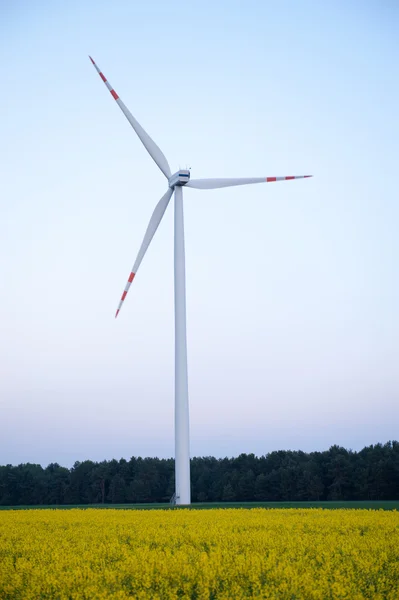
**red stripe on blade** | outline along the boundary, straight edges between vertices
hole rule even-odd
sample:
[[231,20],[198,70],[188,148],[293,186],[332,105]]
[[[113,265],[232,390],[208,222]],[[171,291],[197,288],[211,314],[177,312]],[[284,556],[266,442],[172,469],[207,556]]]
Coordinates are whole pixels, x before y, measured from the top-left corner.
[[130,284],[133,280],[135,276],[135,273],[131,272],[130,276],[129,277],[128,282],[130,282]]
[[112,89],[113,90],[110,90],[111,95],[113,96],[115,100],[119,99],[119,97],[116,92]]
[[99,72],[99,74],[102,80],[105,82],[107,81],[105,77],[102,72]]
[[90,59],[93,64],[94,66],[95,64],[95,63],[91,56],[89,56]]
[[276,177],[267,177],[266,182],[276,182]]
[[286,175],[285,180],[292,180],[296,178],[293,176],[287,176]]
[[127,291],[124,291],[122,295],[121,299],[123,302],[126,297],[127,293]]
[[119,312],[119,308],[116,312],[115,317],[116,319],[117,317]]

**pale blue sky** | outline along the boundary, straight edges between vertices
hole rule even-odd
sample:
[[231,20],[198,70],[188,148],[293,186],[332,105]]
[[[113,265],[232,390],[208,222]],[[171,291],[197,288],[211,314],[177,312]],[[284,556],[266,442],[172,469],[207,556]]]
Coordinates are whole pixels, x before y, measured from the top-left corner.
[[267,176],[314,173],[314,179],[211,191],[185,190],[189,376],[192,455],[232,456],[244,451],[262,454],[279,448],[324,449],[335,443],[356,449],[371,443],[398,438],[399,404],[398,164],[399,154],[399,9],[396,1],[281,2],[81,1],[4,1],[0,3],[0,50],[2,82],[0,132],[1,217],[0,221],[1,327],[0,350],[0,464],[30,462],[72,464],[74,460],[173,455],[174,368],[173,289],[173,211],[169,208],[116,322],[113,316],[154,206],[166,189],[166,183],[87,59],[91,54],[128,107],[165,153],[173,170],[190,165],[193,177]]

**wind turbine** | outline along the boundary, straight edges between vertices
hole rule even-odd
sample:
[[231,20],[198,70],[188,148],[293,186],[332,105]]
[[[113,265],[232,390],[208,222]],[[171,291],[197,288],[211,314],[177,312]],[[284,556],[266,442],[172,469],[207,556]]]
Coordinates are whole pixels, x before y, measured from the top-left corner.
[[95,68],[116,102],[135,131],[149,154],[167,179],[169,188],[156,206],[150,220],[135,262],[133,266],[116,312],[115,318],[118,316],[129,289],[173,194],[175,195],[174,226],[174,289],[175,311],[175,500],[176,504],[187,505],[191,503],[190,480],[189,420],[187,362],[186,323],[185,262],[183,207],[183,186],[201,189],[212,189],[249,184],[282,181],[312,177],[311,175],[270,177],[242,178],[190,179],[190,171],[181,169],[172,175],[168,161],[160,149],[132,115],[91,57],[89,57]]

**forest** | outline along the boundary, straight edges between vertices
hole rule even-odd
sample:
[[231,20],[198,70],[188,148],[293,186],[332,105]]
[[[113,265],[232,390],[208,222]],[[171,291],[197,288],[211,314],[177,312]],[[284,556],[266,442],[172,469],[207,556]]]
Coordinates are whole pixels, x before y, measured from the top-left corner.
[[[390,441],[384,444],[370,445],[357,452],[335,445],[323,452],[283,451],[274,451],[259,457],[252,454],[242,454],[235,458],[196,457],[191,460],[192,502],[299,501],[345,500],[399,500],[399,441]],[[130,457],[130,459],[76,462],[71,469],[52,463],[44,468],[40,465],[28,463],[15,466],[10,465],[0,466],[0,506],[29,505],[49,505],[111,503],[153,503],[168,502],[174,493],[174,459],[169,459]]]

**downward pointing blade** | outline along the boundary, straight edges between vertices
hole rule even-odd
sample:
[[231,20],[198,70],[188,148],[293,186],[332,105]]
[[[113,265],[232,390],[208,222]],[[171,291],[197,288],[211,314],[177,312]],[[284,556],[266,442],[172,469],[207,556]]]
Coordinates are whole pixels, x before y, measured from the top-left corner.
[[171,197],[173,193],[173,189],[169,189],[157,204],[154,210],[150,220],[142,243],[135,262],[133,266],[123,293],[117,310],[115,316],[116,319],[128,292],[131,284],[135,276],[147,250],[162,219]]
[[248,178],[239,178],[221,179],[217,178],[213,179],[194,179],[189,180],[185,187],[189,187],[201,189],[212,189],[235,186],[250,184],[281,181],[313,177],[310,175],[305,175],[303,176],[288,176],[270,177]]
[[112,87],[92,58],[89,57],[92,63],[103,81],[122,111],[133,128],[148,152],[163,173],[168,179],[171,175],[171,171],[168,162],[166,158],[160,149],[152,139],[133,116]]

